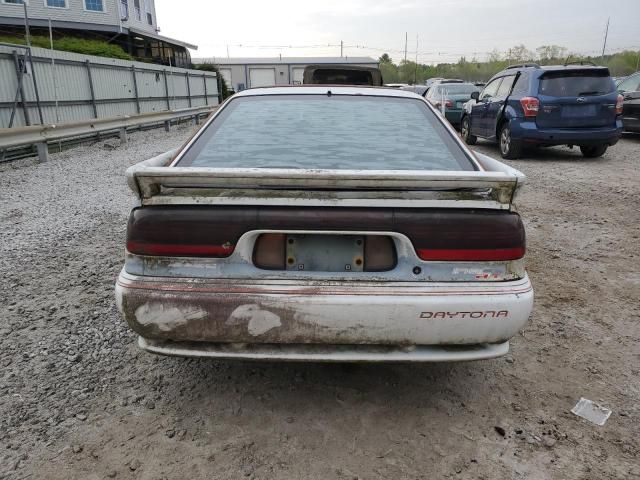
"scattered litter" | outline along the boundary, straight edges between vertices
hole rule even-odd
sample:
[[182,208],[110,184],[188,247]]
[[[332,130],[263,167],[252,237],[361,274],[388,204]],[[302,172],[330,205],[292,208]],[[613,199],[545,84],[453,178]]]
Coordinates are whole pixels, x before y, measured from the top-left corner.
[[587,399],[582,398],[571,411],[571,412],[578,416],[583,418],[599,426],[603,426],[611,415],[612,411],[607,408],[602,406]]

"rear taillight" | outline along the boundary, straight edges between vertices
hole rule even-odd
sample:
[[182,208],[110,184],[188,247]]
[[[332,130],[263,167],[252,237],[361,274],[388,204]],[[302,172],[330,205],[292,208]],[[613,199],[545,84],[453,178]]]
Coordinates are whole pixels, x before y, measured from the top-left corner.
[[514,248],[494,249],[418,249],[417,254],[422,260],[429,261],[507,261],[520,259],[524,257],[525,253],[525,247],[512,247]]
[[[347,236],[349,231],[384,232],[396,232],[408,237],[421,260],[462,262],[485,261],[508,261],[522,258],[525,253],[525,233],[521,219],[516,213],[488,210],[438,209],[395,209],[314,207],[310,208],[278,207],[257,207],[153,206],[134,209],[130,217],[127,232],[127,250],[134,255],[178,257],[205,257],[218,258],[231,256],[242,234],[257,230],[268,230],[281,232],[260,235],[255,245],[253,259],[255,266],[266,269],[286,269],[287,256],[286,251],[287,231],[332,231]],[[364,235],[363,266],[365,271],[387,271],[395,268],[397,258],[393,239],[387,235]]]
[[617,99],[616,108],[616,114],[618,115],[622,115],[624,106],[624,98],[622,95],[618,95]]
[[[445,106],[445,108],[453,108],[453,102],[450,100],[446,100],[444,104]],[[435,105],[435,107],[439,109],[442,107],[442,103],[441,102],[437,102]]]
[[520,100],[524,113],[525,117],[536,117],[539,111],[539,107],[540,103],[538,98],[532,97],[525,97]]
[[127,250],[131,253],[139,255],[158,256],[198,257],[228,257],[234,250],[234,246],[230,244],[218,245],[192,244],[172,244],[153,242],[147,242],[127,241]]
[[169,207],[147,207],[134,210],[130,217],[127,232],[127,249],[131,254],[155,256],[198,257],[227,257],[231,255],[240,236],[247,231],[246,224],[255,221],[255,212],[249,211],[245,214],[241,211],[235,211],[231,214],[223,210],[214,210],[206,211],[195,208]]
[[484,211],[464,211],[452,212],[443,211],[436,213],[417,215],[415,219],[422,217],[419,222],[411,222],[409,218],[405,218],[409,213],[396,213],[396,222],[407,225],[403,232],[411,239],[419,258],[426,261],[449,261],[462,262],[485,261],[509,261],[523,258],[526,250],[526,241],[524,227],[520,217],[514,213]]

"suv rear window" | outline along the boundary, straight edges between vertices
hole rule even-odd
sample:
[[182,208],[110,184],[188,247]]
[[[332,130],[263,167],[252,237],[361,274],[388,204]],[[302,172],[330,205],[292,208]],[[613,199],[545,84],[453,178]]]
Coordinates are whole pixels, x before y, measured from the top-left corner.
[[568,70],[547,72],[542,77],[540,83],[539,93],[546,96],[563,97],[571,97],[586,96],[603,95],[611,93],[615,91],[615,85],[608,71],[602,69],[592,70]]
[[231,168],[363,169],[370,170],[429,170],[466,171],[475,170],[474,165],[461,147],[422,99],[373,96],[300,94],[236,97],[230,101],[197,139],[175,166]]

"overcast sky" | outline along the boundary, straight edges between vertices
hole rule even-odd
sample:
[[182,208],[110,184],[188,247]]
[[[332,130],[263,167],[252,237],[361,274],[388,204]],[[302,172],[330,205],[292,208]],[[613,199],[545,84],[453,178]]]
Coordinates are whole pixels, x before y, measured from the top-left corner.
[[344,54],[348,56],[371,56],[376,58],[387,51],[395,61],[403,57],[405,31],[409,36],[409,57],[415,59],[417,34],[419,62],[427,63],[454,61],[462,55],[484,59],[487,53],[495,48],[504,51],[517,44],[524,43],[530,50],[545,44],[558,44],[578,53],[596,54],[601,51],[607,17],[611,17],[607,51],[616,51],[626,48],[640,49],[640,0],[335,0],[312,1],[298,0],[249,0],[230,2],[203,0],[156,0],[158,22],[163,35],[199,45],[199,50],[192,53],[194,57],[227,56],[227,44],[230,56],[339,56],[341,39],[345,45]]

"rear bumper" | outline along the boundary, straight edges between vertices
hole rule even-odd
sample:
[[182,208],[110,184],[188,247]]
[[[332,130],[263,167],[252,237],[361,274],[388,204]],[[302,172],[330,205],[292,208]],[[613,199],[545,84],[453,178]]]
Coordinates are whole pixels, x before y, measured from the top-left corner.
[[512,120],[511,125],[512,136],[528,143],[546,145],[573,145],[584,146],[605,144],[612,145],[616,144],[621,137],[623,129],[621,120],[617,120],[616,125],[611,127],[601,128],[586,128],[562,129],[558,128],[548,129],[542,129],[538,127],[534,121]]
[[[480,344],[503,344],[521,330],[528,320],[533,305],[533,290],[528,278],[513,282],[472,284],[363,282],[322,282],[260,281],[177,280],[164,278],[132,276],[122,271],[116,286],[117,306],[131,328],[143,338],[143,348],[160,353],[183,355],[175,352],[190,351],[189,356],[229,356],[228,351],[210,344],[237,344],[262,345],[269,351],[268,345],[291,346],[294,359],[307,355],[314,359],[329,355],[330,349],[313,353],[306,347],[351,345],[375,347],[386,346],[474,346],[469,349],[475,352]],[[435,358],[437,349],[420,351],[414,355]],[[378,358],[380,353],[363,351],[362,358]],[[268,357],[286,359],[287,355],[270,352]],[[241,358],[251,358],[254,353],[246,352]],[[168,341],[182,344],[168,347]]]
[[635,132],[640,132],[640,117],[628,116],[624,116],[623,119],[624,130],[626,131]]
[[396,347],[352,345],[308,345],[303,344],[293,345],[265,344],[231,344],[192,342],[150,341],[139,336],[138,346],[143,350],[160,355],[201,358],[250,360],[259,361],[320,362],[403,363],[469,361],[482,360],[496,358],[507,354],[509,350],[509,343],[462,346],[426,346]]
[[446,119],[452,124],[455,125],[459,125],[461,122],[462,115],[464,111],[463,109],[451,109],[445,111],[445,115]]

